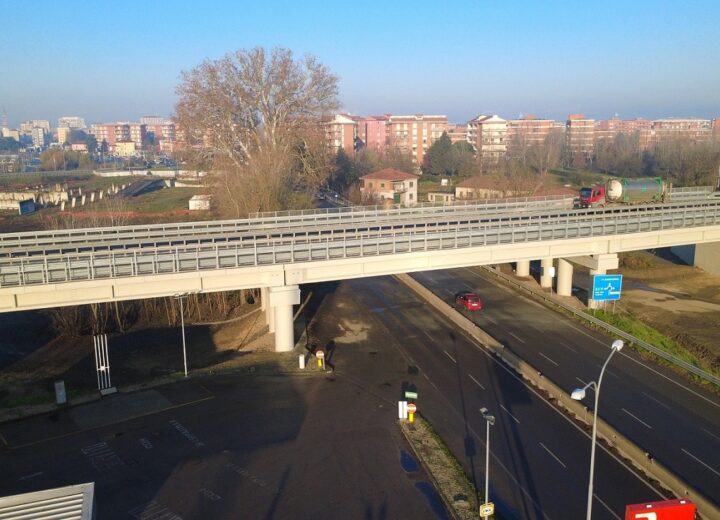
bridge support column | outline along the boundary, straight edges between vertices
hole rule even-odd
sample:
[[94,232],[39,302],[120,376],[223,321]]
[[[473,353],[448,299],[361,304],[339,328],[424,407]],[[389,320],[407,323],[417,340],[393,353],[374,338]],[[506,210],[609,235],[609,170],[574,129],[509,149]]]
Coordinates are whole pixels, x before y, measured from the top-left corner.
[[560,296],[571,296],[572,292],[573,265],[565,259],[559,258],[558,261],[557,284],[557,294]]
[[300,304],[300,291],[297,285],[290,286],[272,287],[269,290],[269,307],[272,308],[274,317],[275,347],[275,352],[285,352],[293,350],[294,346],[293,309],[293,305]]
[[541,267],[540,284],[542,288],[548,288],[552,289],[552,282],[551,269],[553,266],[553,258],[542,258],[541,261]]
[[521,277],[529,277],[530,273],[530,261],[528,260],[516,261],[516,276]]

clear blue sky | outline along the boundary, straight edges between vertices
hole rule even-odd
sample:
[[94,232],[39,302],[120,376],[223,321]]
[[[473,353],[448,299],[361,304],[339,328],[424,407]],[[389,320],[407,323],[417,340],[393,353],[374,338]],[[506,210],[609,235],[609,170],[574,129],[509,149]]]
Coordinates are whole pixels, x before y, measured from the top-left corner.
[[339,95],[345,110],[356,114],[397,113],[445,114],[460,123],[480,113],[497,113],[506,118],[525,113],[560,119],[577,112],[603,119],[617,113],[623,118],[677,116],[720,117],[720,0],[566,0],[466,0],[329,2],[323,1],[167,1],[152,0],[115,2],[39,0],[31,3],[3,2],[0,29],[0,113],[5,107],[12,127],[29,118],[49,119],[54,127],[61,115],[81,115],[89,122],[124,119],[136,120],[142,115],[171,115],[175,101],[174,91],[181,71],[193,68],[206,58],[218,58],[233,50],[258,46],[291,48],[296,54],[313,53],[341,78]]

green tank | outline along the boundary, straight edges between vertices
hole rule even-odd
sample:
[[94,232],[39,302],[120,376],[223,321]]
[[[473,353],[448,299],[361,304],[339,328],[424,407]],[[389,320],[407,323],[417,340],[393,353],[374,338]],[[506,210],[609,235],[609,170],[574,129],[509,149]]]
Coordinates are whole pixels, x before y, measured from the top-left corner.
[[606,184],[606,192],[605,197],[608,202],[619,203],[628,203],[661,202],[665,200],[667,189],[666,183],[660,178],[652,178],[634,179],[619,178],[608,180]]

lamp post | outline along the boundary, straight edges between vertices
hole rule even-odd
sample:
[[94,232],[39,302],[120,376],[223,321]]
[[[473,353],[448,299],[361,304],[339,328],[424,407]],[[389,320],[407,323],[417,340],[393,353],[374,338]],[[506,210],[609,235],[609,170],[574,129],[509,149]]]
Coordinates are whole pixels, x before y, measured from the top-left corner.
[[485,473],[485,490],[484,499],[486,504],[489,503],[489,459],[490,451],[489,447],[490,431],[490,426],[495,425],[495,417],[489,414],[487,408],[484,407],[479,410],[486,421],[486,450]]
[[597,417],[600,388],[605,370],[610,360],[615,353],[623,348],[624,344],[622,340],[614,340],[611,346],[611,351],[601,369],[597,384],[595,381],[588,382],[584,387],[573,390],[571,398],[579,401],[585,398],[587,388],[593,387],[595,391],[595,399],[591,445],[590,474],[589,479],[587,505],[586,516],[586,520],[591,520],[592,510],[593,486],[594,465],[596,441],[597,429]]

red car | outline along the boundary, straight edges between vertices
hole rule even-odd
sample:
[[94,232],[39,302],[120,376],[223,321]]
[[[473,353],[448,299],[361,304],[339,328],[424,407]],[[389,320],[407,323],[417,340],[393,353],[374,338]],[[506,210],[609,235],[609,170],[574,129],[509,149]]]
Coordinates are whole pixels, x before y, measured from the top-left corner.
[[469,310],[473,310],[473,311],[482,309],[482,303],[478,295],[472,292],[468,291],[464,291],[457,294],[455,298],[455,302],[456,304],[464,307]]

